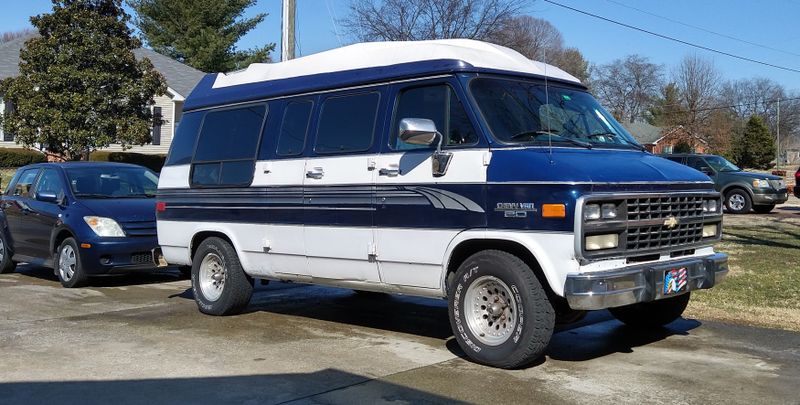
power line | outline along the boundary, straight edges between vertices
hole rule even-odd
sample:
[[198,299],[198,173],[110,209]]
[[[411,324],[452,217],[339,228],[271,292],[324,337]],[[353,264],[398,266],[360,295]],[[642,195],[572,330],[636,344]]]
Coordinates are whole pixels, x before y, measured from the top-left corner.
[[544,0],[545,2],[567,9],[589,16],[631,29],[646,33],[658,37],[700,49],[716,53],[730,57],[775,68],[796,73],[800,73],[800,69],[791,68],[770,63],[742,56],[722,51],[702,45],[697,44],[654,32],[638,27],[614,20],[595,14],[578,9],[550,0]]
[[739,38],[726,34],[717,32],[698,26],[690,24],[664,16],[660,15],[632,6],[623,3],[615,0],[605,0],[607,1],[625,8],[631,9],[639,12],[648,15],[668,21],[687,27],[699,30],[711,34],[743,43],[786,54],[794,56],[800,57],[800,54],[776,48],[766,45]]

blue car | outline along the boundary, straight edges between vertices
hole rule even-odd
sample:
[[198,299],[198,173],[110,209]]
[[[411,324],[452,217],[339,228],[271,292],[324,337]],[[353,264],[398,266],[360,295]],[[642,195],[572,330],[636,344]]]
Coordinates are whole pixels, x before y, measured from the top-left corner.
[[18,262],[25,262],[54,269],[64,287],[73,288],[86,285],[90,276],[126,273],[133,271],[149,270],[165,264],[162,259],[159,264],[160,250],[158,246],[155,217],[155,197],[159,177],[149,169],[136,165],[116,163],[73,162],[36,164],[23,167],[18,170],[0,199],[0,273],[12,272]]

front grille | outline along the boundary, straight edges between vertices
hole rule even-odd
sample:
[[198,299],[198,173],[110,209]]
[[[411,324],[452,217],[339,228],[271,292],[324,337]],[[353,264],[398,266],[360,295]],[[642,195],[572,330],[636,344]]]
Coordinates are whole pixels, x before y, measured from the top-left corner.
[[149,264],[154,263],[152,254],[149,252],[140,252],[131,254],[131,264]]
[[156,221],[129,221],[127,222],[121,222],[120,224],[125,232],[127,236],[139,237],[150,236],[156,236],[157,234]]
[[627,232],[626,247],[629,250],[646,250],[670,247],[670,248],[693,244],[699,242],[702,238],[702,233],[703,223],[699,222],[682,224],[670,230],[665,225],[651,226],[629,227]]
[[772,188],[776,190],[782,190],[786,188],[786,185],[785,180],[769,180],[769,183]]
[[626,199],[628,219],[630,221],[634,221],[656,219],[663,219],[672,216],[678,218],[690,218],[701,217],[703,214],[702,204],[704,197],[700,196],[661,196],[659,197],[652,197],[632,198]]

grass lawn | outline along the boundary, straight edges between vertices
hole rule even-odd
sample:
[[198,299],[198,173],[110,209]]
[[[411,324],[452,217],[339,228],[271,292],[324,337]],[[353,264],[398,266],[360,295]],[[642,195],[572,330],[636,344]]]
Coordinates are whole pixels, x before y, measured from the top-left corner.
[[711,289],[694,293],[686,315],[703,319],[712,319],[735,323],[779,328],[800,331],[800,215],[795,218],[782,217],[774,215],[725,216],[722,242],[716,246],[716,250],[730,254],[730,272],[723,282]]

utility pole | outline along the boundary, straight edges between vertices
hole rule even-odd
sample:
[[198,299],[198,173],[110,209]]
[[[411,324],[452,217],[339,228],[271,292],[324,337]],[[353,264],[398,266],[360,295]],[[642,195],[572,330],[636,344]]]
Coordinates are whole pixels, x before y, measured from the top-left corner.
[[780,166],[781,162],[780,161],[781,157],[780,150],[781,149],[780,142],[780,98],[778,98],[777,103],[777,135],[776,150],[777,154],[776,163],[776,169],[780,171]]
[[282,24],[281,47],[281,61],[286,61],[295,58],[295,26],[296,4],[296,0],[282,0]]

